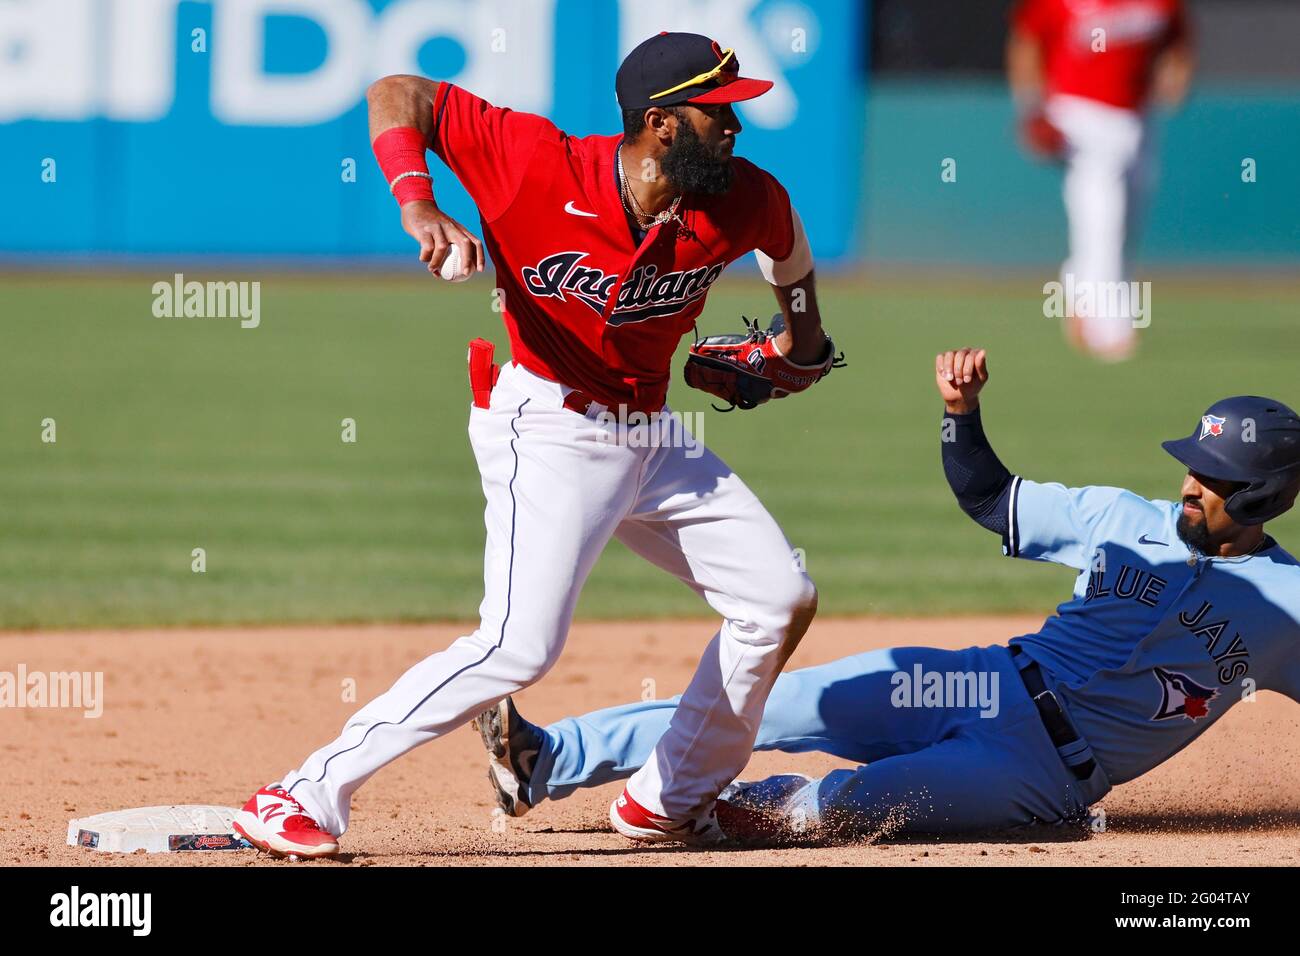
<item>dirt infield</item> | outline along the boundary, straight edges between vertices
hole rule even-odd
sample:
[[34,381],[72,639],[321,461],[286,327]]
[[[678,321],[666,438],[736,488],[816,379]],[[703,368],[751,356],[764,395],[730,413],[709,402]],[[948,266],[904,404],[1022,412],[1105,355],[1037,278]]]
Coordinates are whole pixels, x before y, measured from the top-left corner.
[[[103,715],[90,720],[74,709],[0,708],[0,865],[161,863],[175,865],[614,865],[1241,865],[1300,864],[1300,708],[1267,691],[1237,707],[1192,746],[1149,775],[1113,791],[1104,803],[1108,827],[1104,833],[1051,830],[959,841],[920,839],[848,846],[714,852],[632,846],[609,830],[605,817],[615,784],[548,805],[519,820],[494,819],[479,740],[466,728],[424,747],[378,773],[357,795],[343,854],[335,863],[287,864],[249,851],[116,857],[64,846],[68,818],[126,807],[178,803],[235,804],[337,734],[347,716],[417,660],[461,634],[458,627],[438,625],[293,629],[19,634],[0,636],[0,671],[102,671]],[[518,696],[523,713],[540,722],[638,698],[647,679],[660,697],[681,691],[713,626],[707,622],[584,623],[575,628],[561,663],[541,683]],[[797,668],[874,647],[914,644],[956,647],[999,642],[1037,626],[1037,618],[817,621],[790,666]],[[818,773],[843,763],[815,755],[761,754],[752,761],[746,777],[784,770]],[[355,700],[343,700],[349,679],[355,681]]]

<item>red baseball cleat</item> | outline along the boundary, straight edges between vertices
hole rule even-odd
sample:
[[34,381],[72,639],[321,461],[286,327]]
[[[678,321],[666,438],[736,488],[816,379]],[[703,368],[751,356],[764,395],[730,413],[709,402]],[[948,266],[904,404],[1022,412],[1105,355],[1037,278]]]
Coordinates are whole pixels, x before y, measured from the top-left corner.
[[704,815],[684,820],[674,820],[652,813],[635,801],[626,790],[610,806],[610,818],[613,828],[623,836],[641,842],[678,842],[699,846],[769,842],[777,837],[777,830],[772,821],[756,811],[718,799]]
[[291,856],[307,858],[335,856],[339,849],[337,839],[322,829],[308,814],[303,806],[277,783],[259,789],[235,816],[233,828],[256,847],[279,857]]

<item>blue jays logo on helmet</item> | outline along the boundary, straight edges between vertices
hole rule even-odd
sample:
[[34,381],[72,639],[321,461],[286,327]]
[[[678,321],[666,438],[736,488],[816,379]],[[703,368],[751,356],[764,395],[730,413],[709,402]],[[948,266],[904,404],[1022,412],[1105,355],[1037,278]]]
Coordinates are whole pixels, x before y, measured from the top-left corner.
[[1226,418],[1213,415],[1207,414],[1201,417],[1201,430],[1198,440],[1203,440],[1207,437],[1218,437],[1223,434],[1223,427],[1226,422]]
[[1300,490],[1300,415],[1279,401],[1259,396],[1236,396],[1218,401],[1204,413],[1189,437],[1163,442],[1164,449],[1197,475],[1238,485],[1225,500],[1225,509],[1230,518],[1239,525],[1259,525],[1279,516],[1292,507]]
[[1156,667],[1154,673],[1162,691],[1161,704],[1151,720],[1166,720],[1182,717],[1195,721],[1208,715],[1208,703],[1218,697],[1219,690],[1201,685],[1185,674]]

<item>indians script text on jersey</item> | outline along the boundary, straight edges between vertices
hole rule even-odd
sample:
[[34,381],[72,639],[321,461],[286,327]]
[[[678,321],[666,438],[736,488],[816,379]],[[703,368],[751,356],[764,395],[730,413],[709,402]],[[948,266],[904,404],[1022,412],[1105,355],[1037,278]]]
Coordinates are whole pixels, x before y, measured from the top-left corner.
[[433,149],[457,176],[479,208],[485,244],[494,261],[514,361],[543,376],[583,391],[603,404],[654,412],[662,407],[668,387],[674,350],[703,308],[706,295],[727,264],[758,248],[777,261],[788,257],[794,240],[788,194],[771,175],[741,158],[733,159],[736,180],[724,196],[685,195],[679,210],[686,229],[673,222],[652,228],[640,244],[635,241],[620,199],[615,161],[621,136],[569,137],[543,117],[499,108],[452,84],[442,83],[435,98]]

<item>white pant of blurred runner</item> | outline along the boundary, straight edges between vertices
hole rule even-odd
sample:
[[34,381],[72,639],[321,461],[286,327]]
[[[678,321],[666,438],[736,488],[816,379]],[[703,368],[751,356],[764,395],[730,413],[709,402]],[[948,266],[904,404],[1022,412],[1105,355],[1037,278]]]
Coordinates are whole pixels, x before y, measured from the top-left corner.
[[[1129,280],[1130,255],[1154,172],[1149,125],[1143,114],[1085,98],[1057,94],[1045,103],[1045,116],[1066,137],[1066,172],[1064,180],[1064,199],[1069,225],[1069,257],[1062,267],[1062,280],[1071,275],[1076,288],[1088,284],[1099,291]],[[1110,358],[1125,358],[1135,346],[1136,333],[1130,308],[1116,315],[1103,308],[1080,309],[1077,326],[1084,347],[1091,353]],[[1097,295],[1092,301],[1107,302],[1106,295]]]

